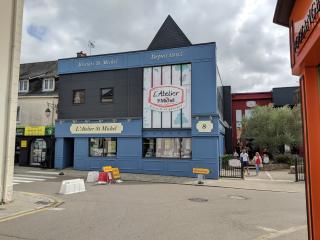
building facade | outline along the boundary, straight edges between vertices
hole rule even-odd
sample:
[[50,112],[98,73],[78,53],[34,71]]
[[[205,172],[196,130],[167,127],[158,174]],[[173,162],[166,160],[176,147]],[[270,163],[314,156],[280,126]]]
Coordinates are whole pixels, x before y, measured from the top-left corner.
[[292,107],[301,101],[299,95],[300,91],[299,87],[281,87],[279,88],[274,88],[269,92],[238,93],[233,93],[232,96],[232,141],[233,151],[236,150],[238,151],[242,148],[240,139],[242,131],[242,121],[244,117],[250,118],[253,109],[257,106],[264,106],[271,105],[275,107],[279,107],[288,106]]
[[302,1],[290,0],[278,0],[274,16],[274,22],[278,24],[289,28],[290,46],[290,55],[292,71],[293,74],[300,77],[302,112],[304,132],[305,168],[306,191],[307,203],[309,239],[314,240],[320,239],[320,187],[318,183],[320,182],[320,176],[319,172],[320,166],[320,162],[318,157],[320,137],[320,95],[319,91],[320,87],[320,23],[320,0],[306,0]]
[[15,162],[22,166],[53,167],[54,153],[54,125],[57,118],[58,88],[57,61],[50,61],[46,62],[41,62],[21,64],[20,67],[17,114],[16,120],[17,124],[16,139]]
[[[193,176],[191,168],[210,168],[209,178],[219,178],[219,163],[220,157],[224,152],[224,142],[225,126],[223,118],[223,111],[217,101],[219,88],[216,81],[216,43],[211,43],[192,45],[169,15],[146,51],[140,51],[92,56],[79,58],[59,59],[60,97],[58,108],[59,117],[56,123],[56,131],[55,168],[63,168],[71,166],[80,170],[100,170],[103,165],[110,165],[119,167],[122,172],[142,173],[181,176]],[[175,36],[170,40],[168,36]]]

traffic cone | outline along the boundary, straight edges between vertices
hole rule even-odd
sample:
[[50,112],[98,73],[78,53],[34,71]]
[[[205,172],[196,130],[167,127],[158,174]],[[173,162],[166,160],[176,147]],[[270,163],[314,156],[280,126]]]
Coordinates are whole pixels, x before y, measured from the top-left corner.
[[105,172],[99,172],[98,182],[96,183],[101,184],[106,184],[108,179],[107,173]]

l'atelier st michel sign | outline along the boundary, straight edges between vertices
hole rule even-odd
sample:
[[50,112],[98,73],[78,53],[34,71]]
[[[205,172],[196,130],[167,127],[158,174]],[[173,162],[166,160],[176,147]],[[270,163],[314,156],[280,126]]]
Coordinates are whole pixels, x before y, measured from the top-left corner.
[[175,111],[181,109],[185,106],[185,100],[186,102],[185,95],[185,91],[186,92],[185,88],[181,86],[177,87],[178,86],[167,85],[169,86],[158,86],[150,89],[149,91],[148,102],[149,104],[151,109],[158,111]]
[[123,125],[120,123],[86,123],[82,124],[71,124],[70,128],[70,132],[73,134],[118,134],[122,133],[123,129]]

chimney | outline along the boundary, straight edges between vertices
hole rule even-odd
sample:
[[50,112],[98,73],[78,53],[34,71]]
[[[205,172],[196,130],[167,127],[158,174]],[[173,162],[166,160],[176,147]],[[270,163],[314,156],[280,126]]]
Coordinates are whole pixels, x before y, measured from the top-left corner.
[[82,51],[79,52],[77,52],[77,58],[85,57],[88,55]]

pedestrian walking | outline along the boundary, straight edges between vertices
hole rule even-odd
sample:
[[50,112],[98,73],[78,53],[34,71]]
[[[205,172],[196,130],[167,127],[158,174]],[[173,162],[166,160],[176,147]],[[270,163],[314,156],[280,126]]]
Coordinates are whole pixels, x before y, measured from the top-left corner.
[[248,154],[245,149],[243,149],[240,155],[240,160],[243,165],[245,173],[247,170],[247,174],[250,175],[249,168],[249,158]]
[[256,168],[256,175],[259,175],[260,169],[260,165],[262,164],[262,160],[260,155],[259,152],[256,152],[254,157],[253,160],[255,164]]

